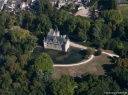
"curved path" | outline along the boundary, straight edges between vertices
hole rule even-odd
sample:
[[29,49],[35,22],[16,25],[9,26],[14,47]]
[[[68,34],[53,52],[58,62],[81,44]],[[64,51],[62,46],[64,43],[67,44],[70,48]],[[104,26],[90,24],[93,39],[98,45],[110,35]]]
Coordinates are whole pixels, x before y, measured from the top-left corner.
[[[82,62],[71,64],[54,64],[53,67],[63,67],[76,66],[88,63],[90,61],[94,58],[94,55],[91,55],[91,57],[89,59]],[[87,49],[87,47],[77,44],[73,42],[70,42],[70,46],[82,49]],[[117,56],[115,57],[120,57],[118,55],[110,53],[104,52],[102,52],[102,53],[112,57]]]
[[[70,42],[70,46],[77,48],[83,49],[87,49],[88,47],[74,43],[75,42]],[[119,57],[120,56],[115,54],[104,52],[102,52],[102,53],[112,57],[117,56],[115,57]],[[97,51],[96,49],[95,51]]]
[[112,57],[116,56],[114,57],[118,57],[120,56],[115,54],[104,52],[102,52],[102,53]]
[[81,49],[87,49],[87,47],[79,44],[73,43],[75,42],[70,42],[70,46]]
[[61,67],[59,66],[63,67],[76,66],[80,65],[85,64],[90,61],[94,58],[94,55],[91,55],[91,57],[89,59],[82,62],[71,64],[55,64],[52,66],[57,67]]

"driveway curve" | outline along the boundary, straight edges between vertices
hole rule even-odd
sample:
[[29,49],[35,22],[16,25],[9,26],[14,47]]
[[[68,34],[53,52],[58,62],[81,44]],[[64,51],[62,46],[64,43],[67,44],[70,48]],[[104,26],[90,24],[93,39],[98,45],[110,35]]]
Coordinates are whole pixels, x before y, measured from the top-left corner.
[[91,57],[89,59],[82,62],[75,63],[73,64],[55,64],[52,66],[57,67],[65,67],[76,66],[88,63],[90,61],[94,58],[94,55],[91,55]]
[[[87,49],[88,47],[74,43],[75,42],[70,42],[70,46],[81,49]],[[115,54],[104,52],[102,52],[102,53],[112,57],[117,56],[115,57],[119,57],[120,56]],[[96,49],[95,51],[97,51]]]
[[[76,66],[88,63],[90,61],[94,58],[94,55],[90,55],[92,56],[87,60],[80,62],[79,62],[72,64],[54,64],[53,67],[65,67]],[[82,45],[77,44],[73,42],[70,42],[70,46],[81,49],[86,49],[89,48]],[[120,56],[115,54],[104,52],[102,52],[102,53],[112,57],[116,56],[114,57],[118,57]]]

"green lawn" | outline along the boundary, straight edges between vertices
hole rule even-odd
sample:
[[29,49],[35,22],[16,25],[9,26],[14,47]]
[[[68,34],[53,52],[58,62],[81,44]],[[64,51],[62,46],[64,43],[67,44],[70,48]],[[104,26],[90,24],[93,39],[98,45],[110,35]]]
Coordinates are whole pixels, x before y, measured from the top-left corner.
[[70,75],[75,77],[77,76],[81,76],[81,74],[89,73],[93,74],[102,75],[108,74],[113,67],[114,66],[113,64],[115,63],[112,63],[112,59],[107,56],[108,55],[103,54],[99,56],[95,56],[91,61],[86,64],[81,65],[77,66],[65,67],[54,67],[54,77],[57,79],[61,77],[61,75]]
[[36,47],[30,57],[32,59],[36,58],[41,52],[46,52],[49,56],[50,54],[50,56],[55,64],[70,64],[79,62],[83,60],[85,56],[85,52],[86,51],[75,48],[72,48],[74,47],[69,48],[67,52],[53,50],[47,49],[42,48],[44,47],[37,47],[37,49]]
[[87,42],[75,42],[78,44],[83,45],[89,47],[93,46],[93,43],[89,41],[85,41]]
[[126,5],[119,5],[118,8],[121,13],[123,17],[128,17],[128,4]]

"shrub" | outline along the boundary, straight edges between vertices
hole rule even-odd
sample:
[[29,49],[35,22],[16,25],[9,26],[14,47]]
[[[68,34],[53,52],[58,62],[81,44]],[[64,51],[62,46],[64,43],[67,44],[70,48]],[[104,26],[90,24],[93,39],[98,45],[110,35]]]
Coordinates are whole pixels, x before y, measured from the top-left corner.
[[98,49],[96,53],[97,57],[98,56],[102,54],[102,49]]
[[94,53],[94,48],[88,48],[86,51],[86,55],[90,55]]
[[94,53],[95,49],[93,48],[88,48],[86,51],[85,58],[88,59],[88,57]]

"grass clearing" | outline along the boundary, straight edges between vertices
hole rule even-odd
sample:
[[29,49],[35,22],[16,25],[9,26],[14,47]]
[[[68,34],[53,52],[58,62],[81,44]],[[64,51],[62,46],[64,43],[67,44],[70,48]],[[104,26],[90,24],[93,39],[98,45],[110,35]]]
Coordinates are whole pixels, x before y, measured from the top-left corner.
[[71,47],[69,48],[67,52],[60,51],[49,49],[45,49],[42,47],[37,47],[37,49],[36,47],[30,57],[31,59],[35,59],[41,52],[45,52],[49,55],[50,55],[51,58],[55,64],[61,64],[59,63],[64,64],[70,64],[79,62],[83,60],[85,56],[85,50],[81,50],[77,48]]
[[103,54],[99,56],[95,56],[91,61],[86,64],[80,65],[81,66],[66,67],[54,67],[54,77],[56,78],[60,78],[62,74],[63,75],[67,75],[76,76],[80,76],[81,74],[88,73],[100,75],[104,75],[104,74],[108,73],[111,68],[112,65],[113,67],[113,63],[112,63],[110,58],[108,58],[108,56],[104,54]]
[[118,8],[121,13],[123,17],[127,17],[128,19],[128,4],[120,4],[122,5],[118,5]]

